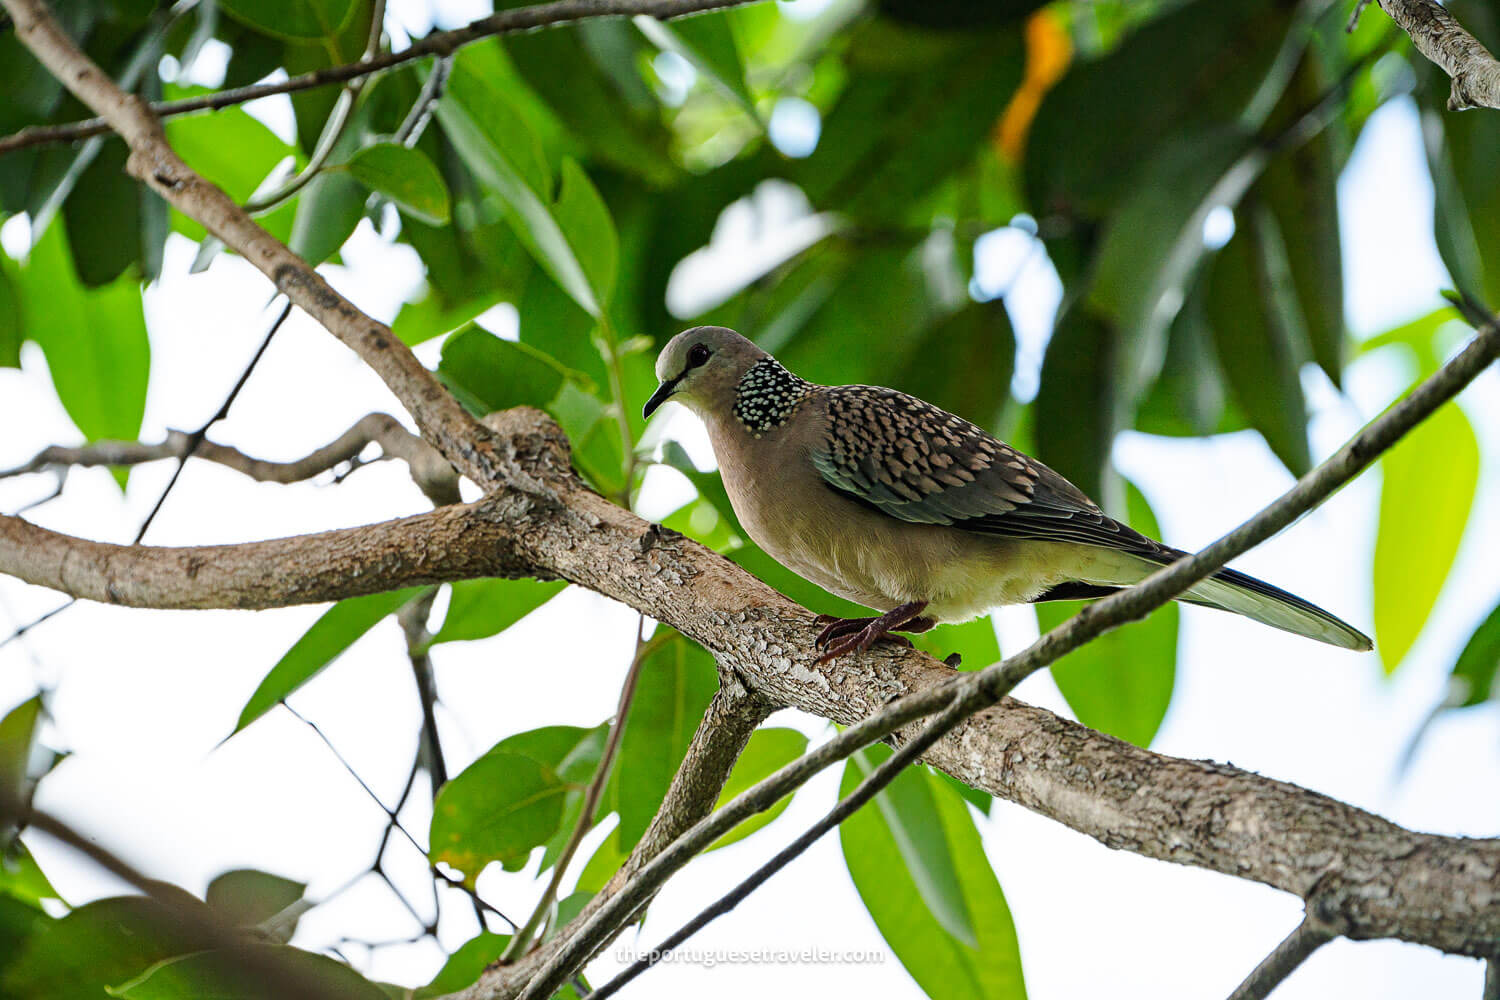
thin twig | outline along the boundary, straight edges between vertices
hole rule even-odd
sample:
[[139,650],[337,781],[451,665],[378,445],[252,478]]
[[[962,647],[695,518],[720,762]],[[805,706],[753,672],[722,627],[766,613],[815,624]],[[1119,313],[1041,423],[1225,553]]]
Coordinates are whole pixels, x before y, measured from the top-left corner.
[[61,605],[47,612],[27,623],[18,627],[8,636],[0,641],[0,649],[11,642],[19,639],[38,626],[69,608],[76,603],[77,598],[70,598]]
[[[269,96],[292,93],[344,82],[386,70],[432,55],[449,56],[460,47],[490,36],[524,32],[597,18],[644,15],[660,20],[747,4],[758,0],[556,0],[546,3],[501,11],[456,29],[430,34],[400,52],[380,54],[358,62],[325,68],[274,83],[258,84],[180,100],[153,103],[150,110],[163,119],[202,110],[215,110]],[[0,139],[0,154],[34,145],[74,141],[111,131],[105,118],[97,117],[66,124],[29,127]]]
[[643,665],[653,647],[645,638],[646,616],[640,615],[635,650],[619,695],[614,721],[600,760],[585,794],[580,815],[566,844],[554,863],[551,877],[540,899],[526,923],[513,937],[501,957],[501,962],[511,962],[524,952],[547,915],[571,860],[585,836],[594,825],[593,819],[616,757]]
[[695,825],[639,870],[634,878],[591,914],[545,962],[521,994],[523,1000],[548,996],[621,928],[645,899],[701,850],[746,817],[764,809],[807,780],[810,775],[914,719],[951,705],[913,740],[928,746],[968,715],[999,700],[1026,677],[1107,630],[1139,618],[1224,566],[1228,561],[1276,533],[1325,500],[1466,385],[1500,355],[1500,322],[1492,318],[1463,350],[1391,408],[1373,420],[1337,452],[1306,475],[1276,501],[1199,553],[1185,556],[1137,584],[1090,605],[1020,653],[980,671],[900,699],[761,782]]
[[1263,1000],[1319,948],[1337,936],[1333,931],[1309,916],[1304,918],[1299,924],[1250,974],[1230,995],[1229,1000]]
[[1500,959],[1492,958],[1485,961],[1485,975],[1481,1000],[1500,1000]]
[[429,774],[433,798],[449,778],[438,732],[435,714],[437,695],[431,660],[427,651],[432,635],[425,627],[438,591],[434,588],[397,611],[397,618],[405,637],[407,653],[413,672],[423,718],[419,742],[419,759],[425,761]]
[[171,477],[134,537],[132,544],[140,544],[149,528],[175,486],[188,459],[192,457],[203,443],[209,430],[217,423],[227,417],[232,405],[245,385],[279,329],[288,317],[292,308],[292,302],[288,301],[269,328],[263,339],[227,396],[216,412],[199,428],[188,436],[186,446]]

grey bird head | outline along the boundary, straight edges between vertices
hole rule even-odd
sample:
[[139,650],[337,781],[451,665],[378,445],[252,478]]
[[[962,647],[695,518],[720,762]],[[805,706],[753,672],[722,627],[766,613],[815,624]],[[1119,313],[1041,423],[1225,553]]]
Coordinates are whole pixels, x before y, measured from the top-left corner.
[[735,386],[750,368],[768,354],[734,331],[723,327],[701,326],[679,333],[661,351],[656,364],[656,371],[660,384],[645,405],[643,413],[648,418],[665,400],[674,399],[698,413],[718,400],[733,399]]

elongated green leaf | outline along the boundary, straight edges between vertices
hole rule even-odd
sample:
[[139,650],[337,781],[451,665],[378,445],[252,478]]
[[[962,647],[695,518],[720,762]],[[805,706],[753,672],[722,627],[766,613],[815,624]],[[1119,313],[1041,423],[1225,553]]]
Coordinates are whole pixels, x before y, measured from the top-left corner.
[[345,27],[357,5],[353,0],[218,0],[219,7],[233,18],[266,35],[291,41],[314,41],[334,37]]
[[552,769],[562,781],[581,788],[590,781],[600,761],[609,728],[607,724],[590,728],[567,726],[547,726],[513,735],[499,742],[487,752],[517,754],[530,757]]
[[251,869],[238,869],[222,873],[210,882],[205,893],[205,901],[219,913],[220,918],[233,925],[248,927],[263,925],[262,932],[274,934],[277,943],[286,944],[294,932],[298,919],[312,904],[304,900],[305,884],[265,872]]
[[276,664],[258,686],[243,709],[233,732],[237,733],[313,678],[377,623],[403,606],[424,589],[419,587],[346,599],[339,602],[325,612]]
[[562,819],[564,800],[569,787],[552,768],[528,755],[494,750],[480,758],[442,787],[435,802],[429,840],[431,861],[446,863],[461,871],[470,886],[489,863],[498,862],[511,871],[520,869],[531,852],[556,834]]
[[1015,337],[1004,302],[1000,298],[987,303],[972,303],[931,327],[913,349],[892,385],[993,430],[1008,399],[1016,348]]
[[344,166],[361,184],[388,197],[400,207],[422,221],[435,226],[448,224],[450,216],[450,199],[446,184],[437,168],[422,151],[394,142],[381,142],[358,150]]
[[597,301],[607,306],[613,296],[619,261],[619,240],[607,207],[588,176],[574,160],[567,158],[562,161],[560,173],[560,187],[553,213],[569,245],[582,268]]
[[271,945],[248,945],[232,952],[208,951],[164,960],[133,980],[111,990],[112,995],[129,1000],[271,1000],[285,995],[278,982],[288,980],[306,985],[305,994],[336,1000],[387,1000],[385,992],[346,965],[331,958],[287,946]]
[[622,734],[616,769],[620,824],[616,832],[617,847],[625,850],[637,843],[656,812],[717,687],[717,675],[712,656],[687,638],[675,635],[654,650],[642,664],[633,705]]
[[[908,768],[876,796],[874,803],[927,909],[948,934],[971,949],[978,947],[977,936],[959,878],[951,847],[938,814],[934,791],[938,786],[919,768]],[[851,757],[849,763],[865,779],[873,772],[878,760],[862,751]]]
[[567,584],[563,581],[541,581],[526,579],[481,579],[452,583],[449,606],[441,627],[431,640],[432,644],[486,638],[500,633],[559,593]]
[[1497,605],[1471,635],[1453,667],[1450,679],[1458,689],[1454,693],[1457,707],[1469,707],[1486,701],[1496,693],[1495,679],[1500,667],[1500,604]]
[[440,379],[472,409],[482,413],[523,405],[546,408],[558,394],[568,372],[554,360],[535,348],[516,342],[503,340],[474,324],[446,340],[437,372]]
[[136,440],[144,412],[150,356],[139,284],[127,276],[99,289],[84,290],[74,273],[61,223],[52,225],[37,243],[20,275],[25,336],[39,344],[46,356],[54,387],[70,418],[88,440]]
[[1246,203],[1235,235],[1211,263],[1207,309],[1221,366],[1238,405],[1287,468],[1299,476],[1312,466],[1307,434],[1307,407],[1298,370],[1309,354],[1286,264],[1285,248],[1272,218],[1263,206]]
[[[718,808],[806,752],[808,741],[804,735],[791,728],[762,728],[753,733],[744,751],[736,762],[716,804]],[[744,839],[776,819],[790,803],[789,796],[780,800],[771,808],[752,817],[718,839],[708,849],[713,850]]]
[[[47,878],[23,842],[17,838],[12,841],[8,848],[0,852],[0,896],[7,896],[38,907],[43,899],[61,899],[60,895]],[[3,980],[4,961],[0,959],[0,980]]]
[[1434,413],[1381,458],[1382,480],[1379,521],[1374,554],[1374,619],[1377,648],[1387,674],[1394,672],[1409,652],[1433,608],[1456,555],[1468,518],[1478,481],[1479,447],[1472,427],[1461,409],[1449,404]]
[[1110,459],[1115,433],[1123,427],[1120,397],[1122,390],[1114,376],[1121,336],[1113,322],[1090,312],[1085,303],[1077,303],[1062,313],[1047,347],[1035,409],[1037,457],[1074,483],[1108,511],[1119,512],[1123,501]]
[[20,368],[20,348],[25,336],[22,315],[23,305],[14,266],[8,258],[0,253],[0,368]]
[[551,183],[536,138],[525,121],[510,108],[504,96],[467,70],[464,61],[457,62],[443,98],[438,103],[437,114],[447,134],[477,178],[503,200],[510,210],[517,235],[539,262],[582,308],[595,317],[601,316],[604,297],[598,294],[580,257],[581,246],[575,247],[553,212],[550,194]]
[[[1149,746],[1165,716],[1174,688],[1180,609],[1173,603],[1153,611],[1147,619],[1113,630],[1062,658],[1051,666],[1053,678],[1081,723],[1143,747]],[[1144,496],[1132,484],[1126,483],[1130,525],[1152,537],[1160,538],[1159,526]],[[1037,605],[1038,622],[1043,632],[1055,628],[1082,608],[1082,602],[1049,602]]]
[[1244,429],[1248,424],[1236,405],[1231,404],[1225,377],[1220,365],[1207,312],[1208,285],[1205,268],[1201,268],[1169,330],[1165,357],[1155,382],[1137,408],[1134,428],[1147,433],[1180,436],[1198,436]]
[[[961,796],[923,771],[912,767],[896,782],[922,783],[936,810],[927,836],[941,843],[948,856],[978,947],[972,947],[951,935],[934,915],[907,866],[907,862],[882,809],[865,807],[839,826],[844,859],[859,893],[887,944],[928,996],[968,1000],[1023,1000],[1025,991],[1014,925],[1000,887],[982,847],[975,824]],[[851,758],[844,771],[840,794],[848,795],[866,771]],[[884,746],[861,751],[868,767],[890,755]]]
[[745,69],[728,15],[724,13],[713,13],[664,23],[646,15],[638,15],[632,20],[643,35],[664,51],[671,51],[682,57],[713,82],[729,97],[740,105],[753,118],[760,121],[753,97],[745,79]]

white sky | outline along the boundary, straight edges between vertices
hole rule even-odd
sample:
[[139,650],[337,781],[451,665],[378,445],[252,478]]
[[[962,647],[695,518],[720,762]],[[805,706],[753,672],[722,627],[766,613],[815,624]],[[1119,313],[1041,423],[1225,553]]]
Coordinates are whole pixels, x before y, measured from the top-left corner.
[[[383,816],[308,730],[279,710],[215,751],[256,682],[323,608],[259,612],[133,612],[91,604],[77,607],[0,651],[0,710],[52,686],[50,742],[74,752],[42,785],[40,802],[153,874],[199,892],[218,871],[247,865],[308,881],[316,899],[366,867]],[[1406,740],[1443,691],[1446,671],[1462,641],[1500,593],[1493,567],[1500,540],[1494,518],[1476,517],[1435,617],[1397,678],[1383,681],[1378,663],[1216,613],[1186,610],[1177,691],[1155,749],[1178,756],[1215,758],[1329,793],[1417,829],[1487,836],[1500,829],[1500,713],[1493,704],[1439,722],[1403,781],[1393,771]],[[1297,900],[1256,884],[1123,854],[1003,802],[980,827],[1017,922],[1031,997],[1195,998],[1224,996],[1299,919]],[[434,656],[452,772],[507,734],[552,723],[592,725],[611,714],[635,627],[634,614],[591,594],[570,591],[499,639],[440,647]],[[1446,278],[1429,239],[1431,204],[1413,107],[1398,101],[1372,119],[1340,187],[1351,325],[1364,336],[1435,307]],[[186,277],[192,250],[173,238],[163,281],[148,297],[154,363],[144,438],[200,423],[218,404],[264,331],[267,285],[238,260],[221,256],[206,275]],[[340,486],[256,486],[214,466],[191,465],[148,538],[159,545],[228,542],[356,524],[423,510],[422,498],[394,465],[365,469]],[[216,438],[268,457],[291,458],[323,444],[372,408],[399,412],[378,378],[300,313],[281,333]],[[1174,545],[1203,545],[1265,504],[1290,481],[1255,435],[1171,442],[1130,434],[1116,448],[1120,467],[1145,489]],[[396,626],[385,622],[293,699],[388,802],[397,793],[415,743],[419,715]],[[775,948],[886,952],[830,836],[693,942],[698,949]],[[1368,627],[1369,566],[1378,481],[1371,475],[1239,563]],[[1338,943],[1323,949],[1277,993],[1277,998],[1478,996],[1480,965],[1400,943]],[[653,971],[627,995],[759,997],[769,990],[920,996],[896,959],[874,964],[716,967],[676,964]],[[814,781],[768,831],[696,862],[664,890],[641,933],[621,940],[649,948],[832,805],[838,774]],[[47,526],[98,539],[126,542],[171,472],[166,464],[138,470],[124,502],[104,472],[75,472],[65,497],[27,516]],[[0,371],[0,468],[22,462],[48,443],[77,440],[43,376],[41,354],[28,344],[24,374]],[[1402,372],[1376,358],[1352,367],[1345,401],[1312,377],[1315,451],[1325,455],[1402,388]],[[315,949],[341,936],[404,938],[415,926],[373,878],[304,918],[296,943]],[[329,278],[370,313],[387,319],[418,279],[410,253],[381,247],[364,231]],[[1463,398],[1484,446],[1486,475],[1475,511],[1494,510],[1500,497],[1500,378],[1491,370]],[[43,838],[30,839],[45,870],[72,903],[116,892],[120,886]],[[442,955],[430,943],[381,949],[364,968],[378,977],[414,985],[430,978]],[[1051,291],[1044,268],[1029,270],[1012,300],[1027,357],[1040,357],[1036,318]],[[59,603],[55,594],[0,579],[0,634]],[[519,921],[541,885],[499,872],[480,881],[489,898]],[[0,510],[14,510],[49,486],[38,478],[0,483]],[[1013,650],[1036,628],[1029,609],[1002,614],[1004,647]],[[1049,676],[1023,684],[1020,697],[1066,713]],[[442,938],[452,948],[474,933],[473,916],[453,905]],[[786,711],[772,721],[825,737],[822,721]],[[670,426],[702,454],[701,431],[679,413]],[[405,820],[420,837],[429,819],[419,790]],[[589,969],[596,984],[620,967],[610,951]],[[400,877],[421,888],[422,864],[397,844],[411,869]]]

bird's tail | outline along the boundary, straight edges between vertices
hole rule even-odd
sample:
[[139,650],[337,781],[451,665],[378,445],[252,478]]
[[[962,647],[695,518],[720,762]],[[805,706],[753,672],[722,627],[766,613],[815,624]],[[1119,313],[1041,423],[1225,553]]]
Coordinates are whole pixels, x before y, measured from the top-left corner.
[[[1226,568],[1190,588],[1180,599],[1186,602],[1236,613],[1273,627],[1351,650],[1368,651],[1374,647],[1369,637],[1331,613],[1295,595],[1241,572]],[[1160,554],[1139,555],[1118,550],[1098,549],[1093,551],[1081,579],[1089,584],[1117,587],[1130,585],[1185,554],[1178,550],[1163,547]]]

